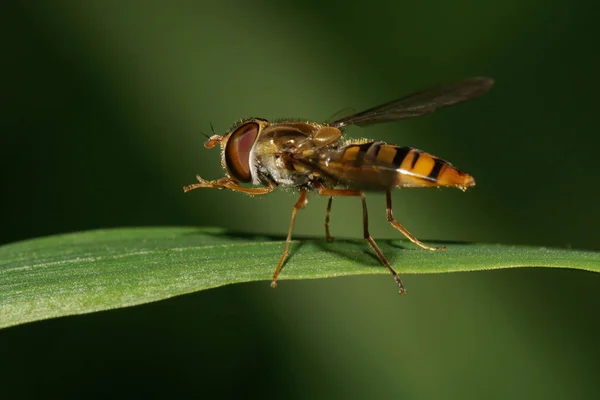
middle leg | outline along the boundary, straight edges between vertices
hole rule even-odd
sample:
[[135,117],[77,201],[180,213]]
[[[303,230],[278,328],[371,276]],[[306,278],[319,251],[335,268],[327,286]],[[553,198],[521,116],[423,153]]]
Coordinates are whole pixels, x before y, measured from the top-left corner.
[[361,198],[363,211],[363,236],[374,252],[375,252],[382,263],[389,271],[392,275],[399,289],[399,293],[402,294],[406,292],[401,279],[389,262],[370,234],[368,227],[368,211],[365,197],[363,192],[358,190],[340,189],[333,189],[319,188],[319,194],[325,196],[330,196],[330,200],[334,196],[356,196]]
[[327,242],[333,242],[334,238],[330,235],[329,225],[331,210],[333,197],[331,196],[330,195],[328,202],[326,213],[325,224],[326,238]]

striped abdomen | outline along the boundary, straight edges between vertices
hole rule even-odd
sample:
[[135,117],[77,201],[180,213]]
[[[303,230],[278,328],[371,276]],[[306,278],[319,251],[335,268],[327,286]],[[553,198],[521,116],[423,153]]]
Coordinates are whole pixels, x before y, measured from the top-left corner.
[[323,170],[347,187],[363,190],[383,190],[398,187],[434,187],[445,186],[456,187],[463,190],[475,184],[474,179],[469,175],[457,169],[448,162],[431,155],[410,147],[399,147],[379,142],[370,142],[358,144],[349,144],[327,153],[321,161],[323,165]]

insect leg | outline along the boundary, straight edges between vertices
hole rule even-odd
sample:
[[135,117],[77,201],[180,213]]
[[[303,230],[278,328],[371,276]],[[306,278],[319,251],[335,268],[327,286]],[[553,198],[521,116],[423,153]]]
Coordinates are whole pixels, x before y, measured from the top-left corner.
[[302,189],[300,193],[300,197],[294,206],[292,213],[291,221],[288,233],[284,250],[276,269],[274,273],[271,285],[272,289],[277,287],[277,278],[281,270],[288,253],[290,243],[295,222],[297,211],[305,206],[307,202],[306,190]]
[[334,238],[330,235],[329,225],[331,209],[333,197],[331,196],[330,195],[328,202],[326,213],[325,224],[326,238],[327,242],[333,242]]
[[435,251],[446,250],[446,247],[432,247],[425,244],[420,241],[405,228],[401,224],[397,222],[393,216],[392,209],[391,197],[391,193],[388,189],[386,192],[386,203],[387,219],[390,224],[396,229],[409,239],[410,241],[424,249],[429,250]]
[[338,189],[333,189],[319,188],[319,194],[332,197],[335,196],[357,196],[361,198],[363,210],[363,236],[373,250],[377,255],[384,266],[389,270],[398,286],[400,295],[406,292],[402,282],[402,281],[372,237],[369,232],[368,225],[368,214],[366,200],[363,192],[358,190]]
[[210,188],[223,189],[225,188],[250,195],[263,195],[269,193],[274,190],[276,186],[274,185],[264,188],[245,188],[238,185],[238,182],[231,178],[227,177],[212,181],[207,181],[199,176],[197,176],[198,183],[184,186],[184,193],[195,189],[202,188]]

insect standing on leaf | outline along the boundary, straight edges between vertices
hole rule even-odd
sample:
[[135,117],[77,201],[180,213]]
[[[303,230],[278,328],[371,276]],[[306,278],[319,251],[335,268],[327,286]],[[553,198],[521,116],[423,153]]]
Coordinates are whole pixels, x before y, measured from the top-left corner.
[[[197,175],[198,182],[184,187],[185,192],[200,188],[228,189],[250,195],[264,195],[280,187],[296,188],[300,197],[294,206],[284,250],[272,278],[271,287],[276,288],[278,276],[287,256],[297,212],[306,205],[308,190],[329,197],[325,221],[326,238],[330,242],[329,221],[333,197],[339,196],[357,196],[362,200],[364,237],[382,263],[391,272],[401,294],[406,292],[400,278],[369,233],[365,191],[382,191],[386,192],[387,220],[412,242],[426,250],[444,250],[444,247],[430,247],[420,241],[396,221],[392,213],[391,190],[395,188],[424,187],[455,187],[464,191],[475,184],[474,178],[440,158],[410,147],[400,147],[377,141],[343,139],[342,131],[349,125],[365,126],[429,114],[437,109],[473,99],[487,92],[495,82],[491,78],[475,77],[423,90],[371,109],[327,123],[303,122],[288,120],[272,122],[259,118],[244,119],[223,136],[212,135],[203,146],[210,149],[219,144],[222,150],[221,161],[226,177],[209,182]],[[240,182],[263,187],[241,187]]]

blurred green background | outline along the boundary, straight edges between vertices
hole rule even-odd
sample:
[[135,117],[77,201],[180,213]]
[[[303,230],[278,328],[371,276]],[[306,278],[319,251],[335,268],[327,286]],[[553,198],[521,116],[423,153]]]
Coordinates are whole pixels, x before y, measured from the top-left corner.
[[[358,111],[431,85],[470,76],[490,76],[497,80],[494,89],[481,99],[422,118],[347,132],[352,137],[366,137],[419,148],[448,160],[477,178],[477,187],[465,193],[455,190],[398,190],[394,195],[396,217],[419,238],[537,245],[599,250],[598,164],[599,12],[598,2],[579,0],[547,2],[530,0],[480,1],[255,1],[64,1],[5,3],[0,14],[2,91],[0,147],[1,176],[0,243],[71,231],[111,227],[177,225],[221,226],[231,230],[284,235],[296,196],[282,191],[259,199],[223,191],[198,190],[184,196],[181,186],[194,182],[196,173],[210,180],[221,177],[218,152],[202,148],[211,121],[221,134],[242,117],[327,119],[342,108],[353,107]],[[598,398],[600,276],[579,271],[524,269],[462,274],[403,276],[410,294],[399,298],[390,277],[380,276],[290,282],[283,279],[275,292],[264,282],[224,287],[144,306],[30,324],[0,331],[0,385],[4,398],[174,395],[297,398],[557,398]],[[361,238],[360,203],[352,198],[335,201],[331,232],[338,237]],[[297,235],[322,235],[326,199],[312,198],[297,220]],[[383,195],[370,195],[371,231],[376,238],[399,237],[385,220]],[[264,267],[268,279],[275,264]],[[401,273],[402,255],[394,257]]]

